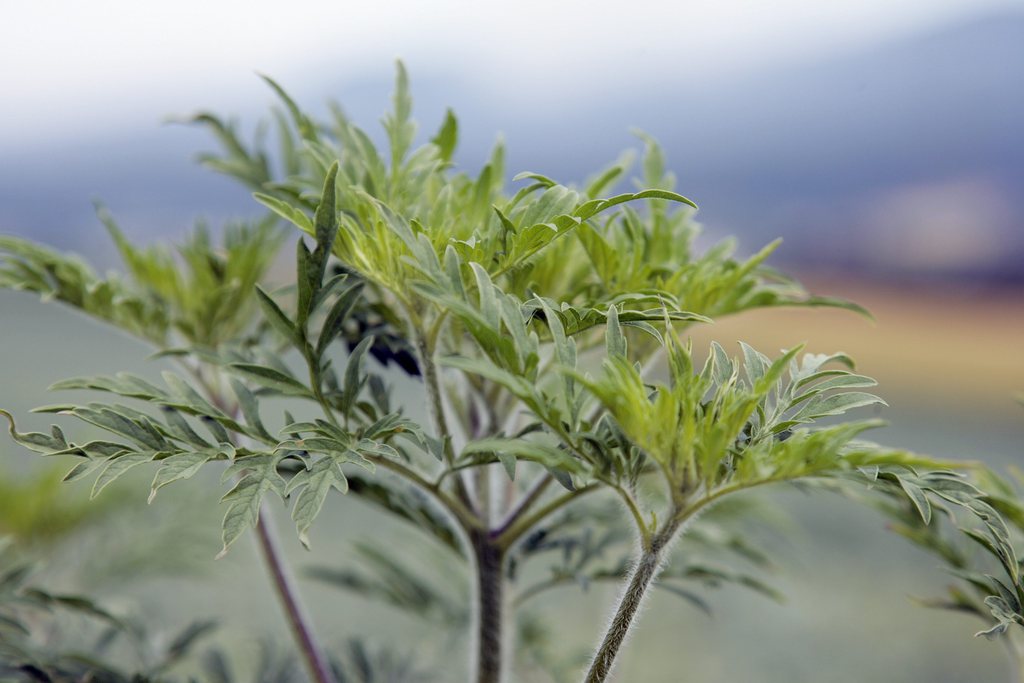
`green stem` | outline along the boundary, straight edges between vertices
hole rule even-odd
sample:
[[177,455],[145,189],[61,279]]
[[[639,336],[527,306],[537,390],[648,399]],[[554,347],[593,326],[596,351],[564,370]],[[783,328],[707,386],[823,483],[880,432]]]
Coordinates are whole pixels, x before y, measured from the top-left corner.
[[416,345],[427,393],[429,416],[435,428],[435,437],[443,441],[444,457],[450,466],[454,458],[450,432],[445,416],[439,376],[432,352],[425,337],[417,332]]
[[657,575],[662,563],[663,555],[685,518],[684,515],[674,514],[663,529],[654,534],[642,549],[640,557],[633,570],[615,614],[598,650],[593,659],[585,680],[586,683],[603,683],[611,673],[616,657],[630,630],[648,589]]
[[[318,359],[314,357],[314,354],[307,344],[303,352],[309,371],[309,380],[315,397],[328,421],[335,427],[341,428],[332,408],[326,398],[322,390],[322,382],[318,366]],[[349,425],[349,417],[347,412],[345,416],[346,428],[346,432]]]
[[647,527],[642,514],[636,502],[631,494],[624,487],[606,481],[605,484],[611,487],[621,497],[632,516],[641,538],[641,543],[643,547],[649,546],[652,541],[651,535],[651,530]]
[[656,576],[664,558],[664,554],[682,525],[703,509],[725,496],[743,490],[782,480],[786,477],[772,477],[752,482],[732,484],[708,493],[702,498],[682,509],[678,506],[673,507],[671,516],[663,528],[645,539],[641,537],[641,553],[610,625],[592,662],[584,683],[601,683],[607,679],[611,672],[617,655],[632,625],[639,608],[648,589]]
[[[451,467],[454,463],[455,457],[450,433],[444,411],[439,374],[433,356],[433,348],[421,331],[415,329],[417,355],[419,359],[427,392],[427,408],[435,428],[435,436],[442,442],[445,462]],[[467,507],[471,504],[462,477],[458,476],[454,479],[456,496]]]

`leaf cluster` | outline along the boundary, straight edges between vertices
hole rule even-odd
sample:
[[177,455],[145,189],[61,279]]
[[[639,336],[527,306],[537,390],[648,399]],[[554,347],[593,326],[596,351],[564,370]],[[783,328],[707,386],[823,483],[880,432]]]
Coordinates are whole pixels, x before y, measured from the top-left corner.
[[[932,472],[911,475],[881,469],[864,472],[874,482],[868,500],[890,520],[889,528],[939,559],[955,580],[944,597],[919,599],[925,606],[970,614],[989,626],[975,635],[992,638],[1009,633],[1013,626],[1024,626],[1024,584],[1021,561],[1015,548],[1024,535],[1024,513],[1018,488],[1010,481],[987,468],[979,468],[965,476]],[[864,496],[863,490],[844,488],[843,493]]]

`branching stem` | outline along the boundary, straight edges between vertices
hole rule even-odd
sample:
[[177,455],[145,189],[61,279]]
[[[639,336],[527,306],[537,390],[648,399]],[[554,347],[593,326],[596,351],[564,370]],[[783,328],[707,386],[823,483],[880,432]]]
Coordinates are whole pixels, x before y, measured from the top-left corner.
[[671,517],[666,525],[652,536],[648,544],[642,550],[638,561],[632,572],[615,614],[600,646],[592,661],[590,668],[585,679],[585,683],[603,683],[611,673],[617,655],[627,636],[648,589],[656,576],[661,566],[664,552],[669,545],[684,520],[684,516],[676,514]]
[[584,683],[603,683],[611,673],[616,657],[630,630],[643,599],[661,567],[665,552],[684,523],[706,507],[728,494],[785,479],[778,477],[730,485],[708,493],[686,507],[673,506],[671,514],[662,528],[654,533],[645,541],[641,538],[641,552],[611,623],[591,664]]

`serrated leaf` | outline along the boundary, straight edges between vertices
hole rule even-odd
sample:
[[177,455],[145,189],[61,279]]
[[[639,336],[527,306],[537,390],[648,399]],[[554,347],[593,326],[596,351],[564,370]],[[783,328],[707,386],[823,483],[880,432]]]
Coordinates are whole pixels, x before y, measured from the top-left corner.
[[334,455],[326,455],[313,464],[308,471],[304,472],[299,484],[293,486],[294,479],[288,485],[289,493],[298,490],[292,510],[292,517],[296,525],[299,538],[305,548],[310,549],[308,532],[311,526],[321,510],[327,495],[331,489],[336,489],[345,494],[348,489],[348,482],[341,466],[347,459]]
[[234,472],[241,472],[241,477],[235,485],[222,499],[228,506],[223,522],[222,536],[223,548],[217,556],[218,560],[226,554],[229,548],[245,531],[255,526],[259,518],[259,512],[264,496],[271,492],[284,496],[285,483],[277,471],[277,465],[282,455],[260,455],[238,460],[225,472],[226,476]]

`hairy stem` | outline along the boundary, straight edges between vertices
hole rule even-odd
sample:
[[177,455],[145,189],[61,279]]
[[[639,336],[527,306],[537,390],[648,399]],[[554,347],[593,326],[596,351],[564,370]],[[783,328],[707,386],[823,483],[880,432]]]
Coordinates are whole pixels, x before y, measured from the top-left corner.
[[664,551],[668,547],[683,521],[683,516],[673,515],[668,524],[650,538],[649,543],[644,543],[639,560],[635,566],[617,609],[600,646],[592,661],[590,668],[585,679],[586,683],[603,683],[611,673],[618,653],[627,636],[648,589],[659,571],[663,558]]
[[475,664],[476,676],[476,683],[501,683],[503,668],[503,642],[504,636],[503,605],[504,601],[503,568],[504,554],[501,548],[490,539],[488,533],[472,533],[470,537],[476,562],[477,576],[477,613],[476,617],[477,647]]
[[301,602],[294,578],[284,560],[272,524],[268,508],[264,505],[261,509],[256,528],[259,546],[263,560],[268,569],[274,587],[311,680],[315,683],[335,683],[334,675],[324,651],[318,641],[310,618]]

